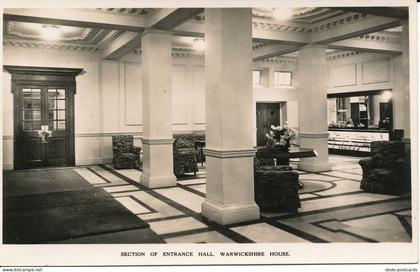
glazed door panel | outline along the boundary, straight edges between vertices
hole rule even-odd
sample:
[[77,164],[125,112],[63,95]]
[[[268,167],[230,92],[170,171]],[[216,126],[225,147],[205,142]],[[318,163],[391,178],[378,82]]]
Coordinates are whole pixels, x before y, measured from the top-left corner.
[[[70,164],[69,149],[69,143],[68,139],[70,136],[68,126],[70,116],[69,113],[68,89],[64,86],[28,85],[15,85],[15,131],[16,135],[15,140],[15,169],[24,169],[38,167],[61,166],[65,166]],[[40,134],[42,128],[46,129],[48,135],[44,140]]]

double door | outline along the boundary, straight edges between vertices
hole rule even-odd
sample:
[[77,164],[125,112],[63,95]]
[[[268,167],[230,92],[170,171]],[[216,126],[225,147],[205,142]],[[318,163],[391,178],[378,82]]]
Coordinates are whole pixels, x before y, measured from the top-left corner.
[[72,108],[73,98],[69,87],[65,84],[47,84],[44,81],[43,84],[16,84],[14,93],[15,97],[15,168],[20,169],[24,169],[37,167],[58,166],[67,166],[72,164],[71,149],[71,131],[73,120]]
[[277,126],[280,125],[280,103],[256,103],[256,114],[257,136],[257,146],[265,146],[267,142],[266,134],[269,133],[271,125]]

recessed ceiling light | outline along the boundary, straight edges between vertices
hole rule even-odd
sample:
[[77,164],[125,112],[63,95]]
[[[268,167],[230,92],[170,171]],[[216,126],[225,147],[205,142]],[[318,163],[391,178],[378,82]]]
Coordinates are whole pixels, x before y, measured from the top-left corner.
[[61,36],[61,30],[58,26],[48,25],[43,25],[41,31],[43,32],[41,32],[44,39],[52,41],[55,40],[59,40]]

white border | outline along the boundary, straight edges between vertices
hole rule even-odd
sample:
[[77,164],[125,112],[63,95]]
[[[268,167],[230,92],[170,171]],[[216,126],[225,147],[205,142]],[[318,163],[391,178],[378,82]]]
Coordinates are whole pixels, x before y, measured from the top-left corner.
[[[121,245],[0,245],[0,265],[63,265],[68,266],[79,265],[104,265],[108,266],[121,265],[205,264],[266,264],[270,263],[285,264],[324,264],[345,263],[349,264],[362,263],[403,263],[418,262],[418,167],[412,167],[413,187],[412,193],[413,227],[413,243],[401,243],[359,244],[355,243],[309,244],[202,244],[185,244]],[[8,0],[0,2],[0,7],[7,8],[17,7],[24,8],[59,7],[152,7],[193,7],[197,6],[210,7],[292,6],[397,6],[410,5],[410,61],[411,129],[411,141],[413,160],[413,166],[417,166],[418,136],[418,116],[417,107],[418,103],[417,88],[417,15],[416,2],[407,0],[335,1],[330,0],[312,1],[277,1],[267,0],[255,1],[215,0],[211,1],[199,0],[186,0],[180,1],[158,0],[140,1],[118,0],[109,1],[95,0],[88,1],[76,0],[67,2],[54,0],[35,1],[23,0]],[[291,256],[278,258],[265,258],[245,257],[231,258],[209,257],[205,258],[175,257],[160,258],[147,256],[143,257],[120,257],[120,251],[138,251],[153,252],[189,250],[196,251],[211,251],[216,252],[227,249],[233,251],[289,251]],[[370,271],[383,271],[387,267],[397,268],[397,265],[387,266],[368,266]],[[337,271],[337,267],[322,267],[324,271]],[[364,268],[359,266],[340,271],[353,271],[359,268]],[[2,46],[0,52],[2,59],[3,53]],[[405,268],[414,266],[401,266]],[[287,270],[291,271],[303,271],[301,270]],[[264,266],[265,269],[272,266]],[[2,35],[0,41],[2,45]],[[370,270],[375,268],[379,270]]]

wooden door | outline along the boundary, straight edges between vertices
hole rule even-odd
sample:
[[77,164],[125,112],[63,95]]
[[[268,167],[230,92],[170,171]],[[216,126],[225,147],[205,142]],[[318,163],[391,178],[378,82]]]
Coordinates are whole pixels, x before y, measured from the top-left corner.
[[[38,167],[59,166],[65,166],[70,165],[69,150],[69,131],[67,123],[71,122],[68,107],[69,109],[68,88],[65,86],[55,86],[18,84],[16,87],[16,103],[15,120],[17,128],[16,133],[15,155],[17,158],[17,168],[22,169]],[[39,133],[42,126],[48,126],[49,136],[43,141]]]
[[257,134],[257,146],[265,146],[267,141],[265,134],[269,132],[271,124],[276,126],[280,125],[280,103],[256,103],[256,112]]
[[[27,67],[18,66],[4,66],[4,68],[12,74],[12,91],[14,95],[14,169],[25,169],[37,167],[64,166],[69,166],[74,165],[75,161],[74,149],[74,96],[76,92],[75,76],[80,73],[83,69],[61,68]],[[48,132],[48,137],[42,138],[40,132],[43,129]]]

